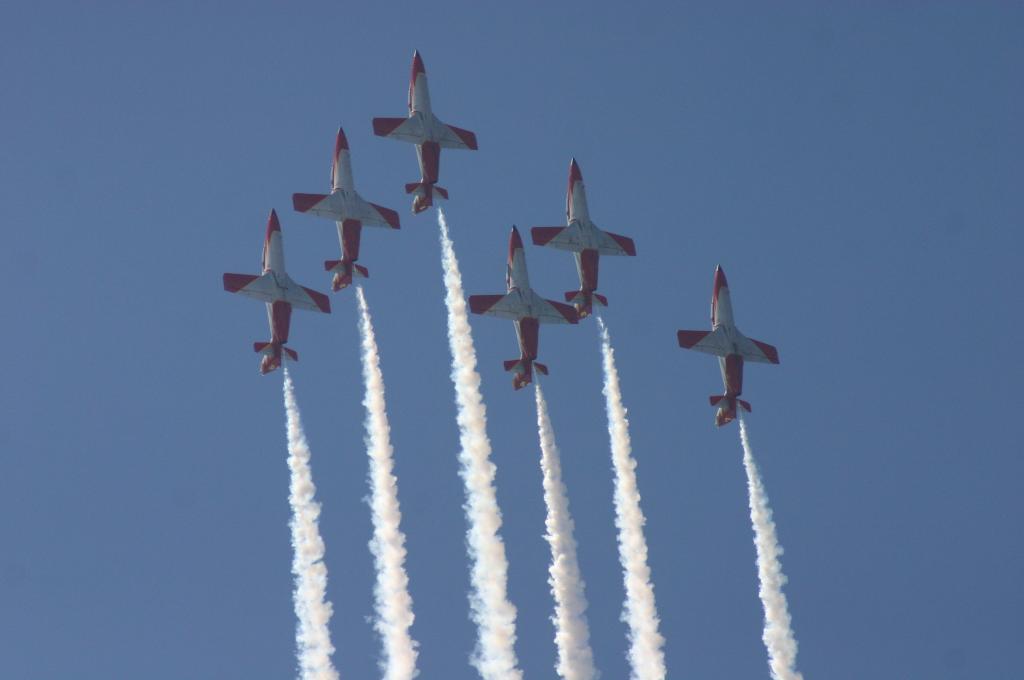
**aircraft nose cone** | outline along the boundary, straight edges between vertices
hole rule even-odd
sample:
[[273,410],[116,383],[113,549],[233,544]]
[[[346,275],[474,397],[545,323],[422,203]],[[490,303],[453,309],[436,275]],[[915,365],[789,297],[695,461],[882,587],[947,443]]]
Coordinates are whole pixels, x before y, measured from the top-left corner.
[[715,277],[714,284],[716,291],[720,288],[728,286],[726,278],[724,271],[720,265],[717,265],[715,272]]
[[280,233],[281,229],[278,217],[276,213],[276,210],[272,209],[268,220],[267,227],[267,238],[269,239],[272,232],[276,231]]
[[517,229],[514,225],[511,230],[510,241],[510,253],[515,250],[523,248],[523,243]]
[[581,172],[578,164],[575,158],[572,158],[570,166],[569,179],[570,183],[583,180]]
[[341,150],[348,150],[349,148],[346,136],[341,126],[339,126],[336,139],[335,154],[336,157]]
[[418,50],[414,50],[413,60],[412,65],[412,71],[413,79],[419,73],[425,73],[425,67],[422,59]]

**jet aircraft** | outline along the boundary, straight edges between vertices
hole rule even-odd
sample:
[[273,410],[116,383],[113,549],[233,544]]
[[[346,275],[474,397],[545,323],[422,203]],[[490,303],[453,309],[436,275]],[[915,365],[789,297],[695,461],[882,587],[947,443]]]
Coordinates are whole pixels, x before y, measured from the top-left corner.
[[439,174],[440,148],[477,150],[477,138],[473,132],[443,123],[432,111],[425,68],[417,50],[413,57],[408,96],[408,118],[373,118],[373,128],[376,135],[415,144],[421,173],[420,181],[404,185],[406,193],[414,195],[412,210],[416,214],[432,206],[435,195],[444,199],[448,198],[448,191],[437,185]]
[[582,174],[576,160],[572,159],[570,164],[566,205],[567,227],[538,226],[531,229],[531,235],[534,244],[573,252],[580,281],[580,290],[565,292],[565,299],[574,305],[580,317],[585,318],[591,314],[594,300],[603,306],[608,306],[607,298],[595,292],[598,287],[599,255],[636,255],[635,245],[631,238],[602,231],[590,220]]
[[292,195],[293,207],[297,211],[335,220],[342,252],[342,260],[329,260],[324,263],[325,270],[333,273],[332,290],[338,291],[350,285],[354,276],[369,277],[368,269],[355,263],[358,261],[362,226],[373,226],[400,229],[399,215],[395,211],[366,201],[355,191],[348,143],[343,129],[339,126],[331,169],[331,195],[296,193]]
[[326,295],[297,284],[286,273],[281,229],[276,212],[272,210],[268,221],[262,257],[262,275],[224,273],[223,278],[224,289],[229,292],[238,293],[266,302],[271,333],[270,342],[254,342],[254,350],[261,355],[260,372],[266,374],[280,367],[285,356],[294,361],[298,361],[298,353],[284,345],[288,342],[292,307],[330,314],[330,300]]
[[711,310],[712,331],[678,330],[678,340],[681,347],[718,356],[726,394],[709,397],[711,405],[718,407],[715,422],[719,427],[733,421],[737,414],[737,403],[749,413],[752,405],[738,397],[742,394],[743,370],[744,360],[755,362],[779,364],[778,350],[773,346],[744,336],[734,324],[728,284],[723,269],[718,265],[715,272]]
[[548,370],[545,365],[537,362],[539,323],[578,323],[578,316],[574,308],[565,304],[541,298],[530,287],[523,245],[517,229],[513,226],[510,237],[506,279],[508,293],[504,295],[474,295],[469,297],[469,306],[473,313],[490,315],[514,321],[521,352],[520,358],[504,361],[505,371],[514,371],[513,386],[517,390],[532,382],[532,370],[534,366],[541,373],[547,376]]

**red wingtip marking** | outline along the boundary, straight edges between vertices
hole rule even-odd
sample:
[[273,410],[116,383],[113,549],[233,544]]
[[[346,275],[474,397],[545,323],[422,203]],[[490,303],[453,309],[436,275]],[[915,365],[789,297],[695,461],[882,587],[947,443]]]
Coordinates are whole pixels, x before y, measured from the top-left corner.
[[292,197],[294,211],[303,212],[307,212],[327,197],[327,195],[321,194],[314,194],[294,193]]
[[576,324],[579,322],[579,314],[576,309],[572,306],[551,300],[547,300],[547,302],[556,308],[569,323]]
[[531,237],[534,244],[540,246],[544,246],[559,234],[565,227],[546,227],[541,226],[531,228]]
[[400,220],[397,212],[388,208],[374,204],[370,205],[375,208],[384,220],[394,229],[400,229]]
[[229,292],[237,292],[258,278],[259,276],[242,274],[225,273],[223,276],[223,285],[225,290]]
[[378,136],[389,136],[394,130],[405,122],[408,118],[374,118],[372,122],[374,134]]
[[301,288],[306,292],[321,311],[325,313],[330,313],[331,309],[330,300],[327,296],[314,290],[304,287]]
[[502,295],[472,295],[468,297],[468,302],[471,312],[478,314],[484,313],[505,296]]
[[425,73],[425,67],[422,59],[418,51],[419,50],[414,50],[412,65],[411,76],[412,80],[414,81],[417,74],[421,73]]
[[620,246],[627,255],[632,256],[636,256],[636,251],[635,244],[632,238],[610,233],[608,235]]
[[710,333],[707,331],[694,331],[680,330],[677,334],[679,345],[683,348],[691,348],[697,344]]
[[764,353],[771,363],[775,364],[779,364],[778,350],[772,345],[755,340],[753,340],[754,344]]
[[469,149],[474,150],[478,149],[476,134],[471,131],[448,125],[449,129],[457,135],[460,139]]

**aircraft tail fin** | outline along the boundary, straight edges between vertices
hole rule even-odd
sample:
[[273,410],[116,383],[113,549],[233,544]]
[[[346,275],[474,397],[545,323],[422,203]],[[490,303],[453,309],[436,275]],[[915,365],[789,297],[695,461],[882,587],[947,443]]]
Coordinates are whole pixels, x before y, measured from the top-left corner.
[[601,306],[608,307],[608,301],[606,297],[593,291],[581,290],[573,290],[564,293],[564,299],[575,307],[580,318],[584,318],[592,314],[593,310],[593,306],[595,302]]
[[352,284],[354,277],[363,278],[368,278],[369,274],[368,269],[351,261],[341,260],[329,260],[324,262],[324,267],[326,271],[335,273],[332,280],[332,290],[336,292]]
[[737,416],[737,404],[748,413],[753,411],[749,402],[735,397],[728,397],[725,395],[714,395],[708,398],[712,407],[718,406],[715,418],[716,426],[720,427],[733,421]]
[[272,342],[255,342],[253,346],[255,352],[262,355],[261,359],[260,368],[261,374],[266,374],[275,370],[281,366],[282,361],[286,356],[289,360],[298,361],[299,357],[297,352],[280,344]]
[[448,190],[431,182],[422,181],[405,184],[405,193],[414,195],[412,209],[415,214],[421,212],[433,205],[434,196],[447,200],[449,197]]
[[[513,384],[514,389],[518,390],[532,382],[532,370],[534,363],[532,360],[520,358],[505,361],[503,364],[505,371],[514,371]],[[537,368],[542,374],[547,375],[547,367],[541,364],[536,364]]]

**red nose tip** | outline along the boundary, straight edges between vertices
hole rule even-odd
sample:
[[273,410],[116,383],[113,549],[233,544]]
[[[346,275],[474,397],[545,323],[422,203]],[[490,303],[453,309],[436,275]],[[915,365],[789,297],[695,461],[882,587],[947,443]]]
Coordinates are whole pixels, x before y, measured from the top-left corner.
[[718,265],[715,270],[714,289],[716,296],[719,289],[724,287],[728,287],[727,280],[721,265]]
[[423,61],[417,49],[414,52],[412,66],[412,78],[415,79],[416,75],[420,73],[425,73],[425,69]]
[[509,248],[510,248],[510,256],[515,250],[519,249],[523,249],[523,244],[519,233],[516,227],[513,225],[511,232]]
[[573,158],[570,165],[569,180],[570,184],[576,181],[581,181],[583,180],[581,172],[578,164],[575,158]]
[[339,127],[336,140],[335,151],[335,159],[341,150],[348,150],[349,148],[348,142],[342,127]]
[[281,232],[280,224],[275,210],[272,210],[269,217],[267,225],[266,238],[268,242],[273,231]]

